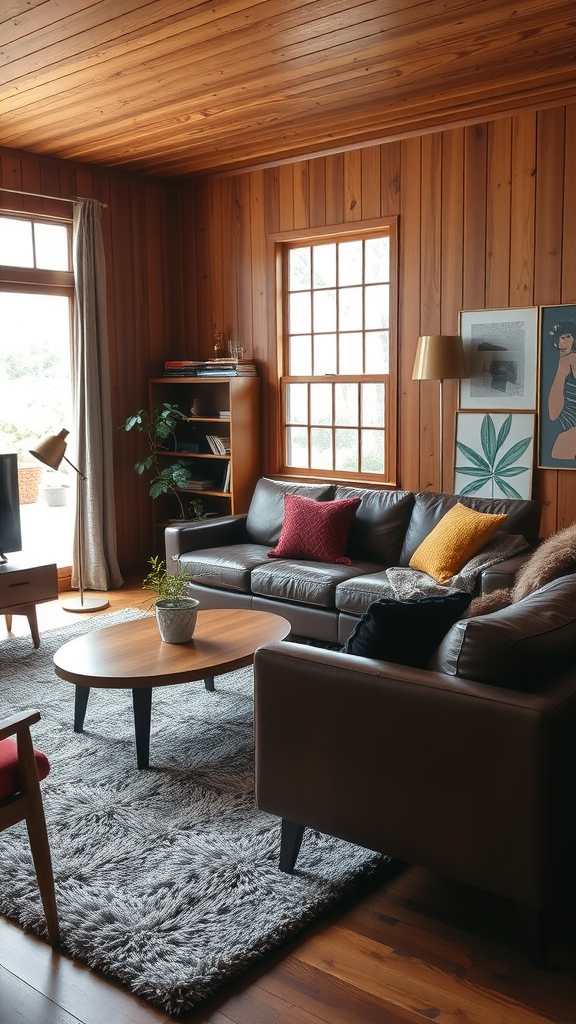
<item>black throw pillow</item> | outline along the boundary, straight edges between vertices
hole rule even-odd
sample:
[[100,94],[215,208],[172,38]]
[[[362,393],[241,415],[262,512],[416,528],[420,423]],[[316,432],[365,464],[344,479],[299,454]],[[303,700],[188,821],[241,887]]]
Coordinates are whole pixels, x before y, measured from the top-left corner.
[[448,594],[418,599],[401,600],[385,599],[373,602],[357,624],[341,650],[344,653],[422,668],[426,667],[432,655],[450,628],[465,612],[471,600],[471,595],[463,592],[452,592]]

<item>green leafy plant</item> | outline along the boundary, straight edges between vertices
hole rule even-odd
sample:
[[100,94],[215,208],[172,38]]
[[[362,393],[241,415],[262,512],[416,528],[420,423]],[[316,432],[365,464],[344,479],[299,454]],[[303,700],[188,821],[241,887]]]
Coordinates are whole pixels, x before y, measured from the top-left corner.
[[190,581],[188,576],[180,569],[174,574],[170,574],[166,568],[165,561],[158,556],[154,556],[149,559],[151,570],[145,577],[142,584],[143,589],[152,591],[157,595],[156,600],[167,600],[176,601],[187,596],[187,588]]
[[511,429],[512,415],[508,415],[497,434],[492,417],[486,413],[481,424],[480,439],[484,456],[470,447],[457,441],[456,445],[461,454],[471,462],[471,466],[456,466],[456,472],[475,478],[458,493],[465,495],[474,495],[486,485],[491,484],[492,497],[494,497],[494,487],[498,487],[502,493],[511,498],[519,498],[523,496],[507,481],[511,478],[527,472],[528,468],[514,465],[527,450],[531,442],[531,436],[517,442],[497,461],[498,452],[502,449]]
[[164,403],[150,414],[147,410],[141,409],[135,414],[128,416],[124,424],[119,428],[128,432],[134,429],[147,435],[150,452],[146,458],[135,463],[134,468],[137,474],[141,475],[149,471],[153,474],[150,481],[150,496],[155,499],[163,494],[173,493],[178,501],[181,519],[185,519],[185,510],[179,492],[191,478],[191,472],[185,460],[179,459],[160,469],[158,458],[160,452],[176,447],[175,431],[179,422],[187,422],[188,418],[177,406],[169,403]]

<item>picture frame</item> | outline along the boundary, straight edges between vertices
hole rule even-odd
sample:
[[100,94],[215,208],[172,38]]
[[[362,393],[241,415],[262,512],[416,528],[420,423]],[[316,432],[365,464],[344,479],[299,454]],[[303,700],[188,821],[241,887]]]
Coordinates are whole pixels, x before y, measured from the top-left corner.
[[456,417],[454,476],[454,494],[471,495],[479,497],[529,499],[532,492],[532,477],[534,460],[535,412],[518,412],[514,410],[500,411],[458,411]]
[[537,400],[537,367],[538,307],[460,311],[460,329],[470,377],[460,381],[460,408],[484,410],[536,410]]
[[540,328],[538,410],[539,414],[538,467],[546,469],[576,469],[576,303],[544,306],[540,306]]

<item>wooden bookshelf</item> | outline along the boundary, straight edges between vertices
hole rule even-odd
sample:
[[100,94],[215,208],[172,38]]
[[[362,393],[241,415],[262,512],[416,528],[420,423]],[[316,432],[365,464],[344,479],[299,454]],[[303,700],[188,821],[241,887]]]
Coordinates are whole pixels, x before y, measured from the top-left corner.
[[[202,501],[205,512],[220,515],[237,514],[247,511],[255,485],[260,475],[261,452],[260,433],[260,381],[257,376],[198,378],[185,377],[153,378],[149,380],[149,403],[151,411],[166,402],[176,405],[188,418],[176,429],[176,447],[161,453],[161,459],[187,461],[194,474],[214,481],[213,485],[207,489],[190,487],[179,492],[186,510],[188,499]],[[178,503],[173,495],[164,495],[153,501],[155,530],[163,530],[170,520],[179,517]],[[208,434],[230,439],[230,454],[214,454],[206,438]],[[229,466],[229,489],[223,489]],[[228,412],[228,416],[220,416],[219,412]]]

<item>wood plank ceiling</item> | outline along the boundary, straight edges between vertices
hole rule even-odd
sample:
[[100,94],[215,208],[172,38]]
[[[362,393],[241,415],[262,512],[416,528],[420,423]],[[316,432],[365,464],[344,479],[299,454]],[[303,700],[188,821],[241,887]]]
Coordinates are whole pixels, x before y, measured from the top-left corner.
[[0,9],[0,145],[82,162],[116,166],[160,177],[180,177],[272,163],[427,131],[448,124],[459,124],[576,99],[576,6],[573,0],[305,0],[97,0],[5,0]]

